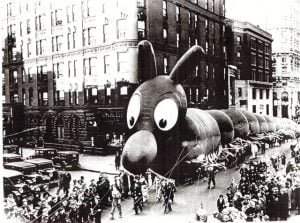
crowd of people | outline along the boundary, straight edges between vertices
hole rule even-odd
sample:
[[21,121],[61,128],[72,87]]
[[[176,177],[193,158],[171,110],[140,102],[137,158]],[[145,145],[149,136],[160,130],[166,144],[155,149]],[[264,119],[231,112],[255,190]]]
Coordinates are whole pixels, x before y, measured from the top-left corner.
[[288,216],[290,216],[291,211],[296,210],[297,214],[300,214],[300,165],[297,165],[296,158],[298,157],[293,155],[294,151],[292,151],[293,160],[286,162],[286,153],[274,155],[267,159],[258,161],[251,161],[247,164],[243,164],[240,169],[240,180],[237,184],[234,179],[233,179],[229,187],[226,196],[220,195],[217,201],[217,207],[218,211],[213,216],[223,222],[233,221],[235,220],[240,221],[244,220],[246,221],[287,220]]
[[136,214],[140,214],[143,210],[144,205],[149,201],[149,190],[151,186],[156,190],[157,202],[162,200],[165,207],[164,212],[166,213],[172,211],[171,205],[174,201],[174,194],[176,190],[174,181],[159,177],[155,177],[152,184],[151,173],[146,173],[146,176],[141,175],[137,176],[129,175],[121,170],[119,175],[115,175],[112,183],[106,174],[100,174],[99,178],[96,182],[94,179],[87,183],[83,175],[78,179],[71,179],[71,174],[63,170],[59,174],[59,184],[56,193],[49,194],[47,187],[42,190],[34,191],[33,199],[24,199],[17,203],[12,193],[9,195],[5,202],[5,210],[7,218],[13,222],[48,223],[56,222],[63,223],[71,222],[76,223],[93,222],[100,223],[102,210],[111,208],[110,212],[111,220],[115,219],[115,212],[118,212],[119,218],[122,218],[122,201],[131,197],[133,200],[133,208]]

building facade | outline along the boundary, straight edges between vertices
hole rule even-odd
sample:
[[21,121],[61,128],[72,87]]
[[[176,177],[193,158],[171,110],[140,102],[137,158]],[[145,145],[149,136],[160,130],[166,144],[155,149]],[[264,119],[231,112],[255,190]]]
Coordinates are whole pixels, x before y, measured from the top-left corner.
[[272,35],[274,39],[273,46],[272,60],[274,83],[274,116],[282,117],[286,117],[298,119],[300,118],[300,0],[291,0],[282,4],[282,1],[271,1],[279,10],[270,14],[267,21],[267,29]]
[[272,36],[267,32],[247,22],[244,22],[228,19],[226,21],[226,38],[228,49],[228,64],[236,66],[235,83],[235,107],[240,109],[249,111],[255,113],[267,115],[273,115],[272,105],[273,103],[272,66],[271,62],[272,50]]
[[168,74],[182,54],[190,47],[195,44],[201,45],[205,50],[207,55],[203,61],[199,61],[199,65],[189,79],[183,83],[187,94],[190,105],[205,108],[226,108],[228,102],[220,98],[227,99],[226,70],[226,51],[224,38],[225,28],[224,20],[225,14],[225,0],[203,0],[195,1],[179,0],[175,1],[157,0],[100,0],[35,1],[7,0],[4,6],[7,15],[1,22],[6,34],[4,48],[3,71],[5,83],[5,103],[22,103],[25,107],[25,128],[40,126],[45,127],[41,133],[47,141],[71,139],[77,141],[93,141],[97,146],[103,138],[122,135],[126,129],[124,120],[126,107],[131,94],[140,82],[137,73],[138,60],[137,55],[137,45],[140,40],[147,39],[152,42],[156,54],[158,71],[159,75]]

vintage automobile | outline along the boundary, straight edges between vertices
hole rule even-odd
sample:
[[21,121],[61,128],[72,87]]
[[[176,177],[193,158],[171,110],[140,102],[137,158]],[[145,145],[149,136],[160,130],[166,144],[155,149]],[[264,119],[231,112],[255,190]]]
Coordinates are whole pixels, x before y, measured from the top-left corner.
[[18,161],[20,162],[15,162],[3,164],[5,169],[15,170],[21,172],[24,176],[24,180],[27,184],[31,185],[40,186],[38,187],[45,186],[49,186],[50,178],[50,177],[46,175],[42,175],[42,174],[38,172],[37,166],[34,164],[22,161]]
[[19,146],[17,145],[4,145],[3,148],[3,152],[6,153],[17,153],[19,148]]
[[13,153],[4,153],[3,156],[3,164],[13,162],[23,161],[23,159],[21,155]]
[[29,200],[32,200],[33,190],[34,190],[34,186],[26,181],[24,175],[20,172],[15,170],[5,169],[3,171],[4,195],[4,197],[6,197],[10,194],[14,194],[13,195],[16,201],[17,205],[20,205],[23,198],[24,199],[25,198]]
[[44,148],[40,147],[35,149],[35,153],[33,157],[36,158],[43,158],[52,160],[53,158],[57,156],[57,150],[52,148]]
[[62,169],[66,169],[70,167],[73,169],[75,169],[79,168],[79,153],[74,151],[59,151],[57,154],[57,156],[53,158],[53,161],[56,166],[58,164]]
[[28,159],[23,161],[25,162],[36,165],[36,171],[44,176],[44,178],[46,181],[48,177],[49,179],[49,188],[58,184],[58,171],[56,170],[55,169],[53,165],[53,161],[48,159],[40,158],[35,158],[33,159]]
[[36,158],[40,158],[51,159],[56,167],[59,168],[65,169],[69,167],[70,167],[73,169],[75,169],[79,167],[79,153],[74,151],[57,151],[56,149],[50,148],[37,148],[33,157]]

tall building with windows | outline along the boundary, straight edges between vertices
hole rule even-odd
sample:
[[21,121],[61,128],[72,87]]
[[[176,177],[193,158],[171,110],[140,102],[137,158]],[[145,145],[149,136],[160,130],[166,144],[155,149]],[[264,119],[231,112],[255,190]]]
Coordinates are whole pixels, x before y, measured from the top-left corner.
[[292,0],[284,2],[277,0],[271,2],[279,9],[275,12],[270,12],[267,21],[267,29],[272,35],[274,39],[273,46],[272,64],[274,81],[274,116],[294,118],[300,118],[300,0]]
[[137,45],[140,40],[147,39],[152,42],[156,54],[158,71],[159,75],[168,74],[182,54],[190,47],[195,44],[201,45],[205,50],[207,55],[195,70],[183,84],[186,91],[190,105],[205,108],[227,108],[227,96],[226,51],[224,38],[225,28],[224,22],[225,12],[225,0],[219,0],[125,0],[90,0],[42,1],[6,0],[4,5],[6,17],[0,22],[6,33],[4,47],[3,71],[6,83],[5,90],[5,103],[22,103],[25,107],[25,128],[44,126],[40,133],[48,141],[69,139],[83,141],[92,141],[96,145],[100,145],[104,138],[118,137],[125,132],[124,119],[126,107],[131,94],[139,83],[137,71]]
[[272,42],[273,40],[271,34],[258,27],[246,22],[241,22],[236,20],[228,19],[226,21],[226,37],[228,49],[228,63],[237,67],[235,78],[235,107],[240,109],[247,110],[254,113],[269,115],[273,114],[272,108],[273,98],[271,55],[272,57]]

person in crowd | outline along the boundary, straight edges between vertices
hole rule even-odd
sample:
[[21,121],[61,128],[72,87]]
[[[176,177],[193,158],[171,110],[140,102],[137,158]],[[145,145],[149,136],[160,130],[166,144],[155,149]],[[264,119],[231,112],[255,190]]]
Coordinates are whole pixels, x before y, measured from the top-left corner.
[[69,191],[71,180],[71,174],[68,172],[66,172],[63,176],[63,191],[65,194],[65,196],[68,196],[69,195]]
[[156,176],[154,181],[155,187],[156,197],[156,201],[159,202],[161,200],[162,196],[161,180],[158,176]]
[[119,170],[120,167],[121,155],[119,150],[117,150],[115,156],[115,166],[116,170]]
[[143,210],[142,201],[143,203],[143,198],[141,188],[141,186],[138,180],[136,180],[135,183],[133,193],[132,195],[133,197],[134,206],[135,214],[138,215],[140,210],[141,213]]
[[[213,166],[209,166],[207,170],[208,178],[208,185],[207,189],[213,188],[211,189],[215,188],[216,184],[215,179],[215,170]],[[211,184],[212,182],[213,186],[211,188]]]
[[111,218],[113,221],[114,217],[114,213],[116,208],[117,208],[119,213],[119,217],[122,218],[122,214],[121,201],[121,191],[120,191],[121,189],[117,183],[114,183],[112,186],[111,192],[112,196],[112,203]]
[[61,190],[65,189],[64,188],[64,185],[65,173],[66,175],[65,171],[60,171],[58,175],[58,188],[56,194],[59,195]]
[[220,214],[226,206],[224,197],[222,196],[224,195],[219,195],[219,198],[217,200],[217,207]]
[[163,186],[162,191],[162,192],[164,200],[164,207],[165,205],[164,213],[167,213],[172,211],[171,200],[172,202],[171,198],[173,193],[173,188],[171,187],[173,187],[170,182],[168,182]]

